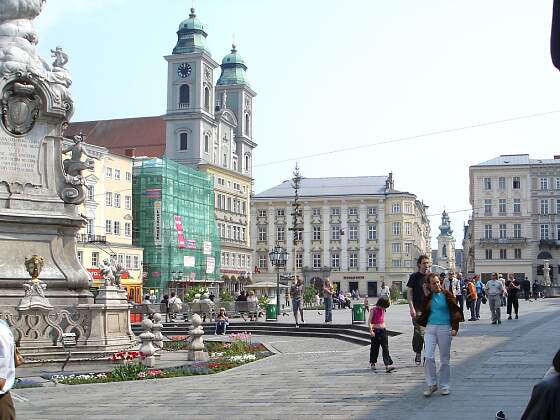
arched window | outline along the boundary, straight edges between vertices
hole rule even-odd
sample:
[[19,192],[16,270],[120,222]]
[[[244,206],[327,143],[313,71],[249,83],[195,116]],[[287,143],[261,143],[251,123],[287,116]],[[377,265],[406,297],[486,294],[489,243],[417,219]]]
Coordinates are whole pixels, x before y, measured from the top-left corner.
[[206,135],[204,137],[204,151],[205,153],[209,153],[209,137],[210,136]]
[[208,112],[210,112],[210,90],[206,85],[204,93],[204,109]]
[[249,136],[250,134],[250,118],[249,114],[245,114],[245,135]]
[[184,84],[180,86],[179,93],[179,108],[188,108],[190,103],[190,90],[188,84]]
[[442,257],[447,257],[447,246],[444,244],[442,248]]
[[183,151],[188,149],[188,134],[186,133],[181,133],[180,135],[179,150]]
[[228,167],[227,157],[227,153],[224,153],[223,158],[223,167],[227,167],[226,168]]

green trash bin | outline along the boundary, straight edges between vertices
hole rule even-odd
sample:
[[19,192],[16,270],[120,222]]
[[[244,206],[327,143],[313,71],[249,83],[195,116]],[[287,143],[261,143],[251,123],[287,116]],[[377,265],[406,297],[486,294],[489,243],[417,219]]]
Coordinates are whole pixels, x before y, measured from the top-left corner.
[[357,322],[361,323],[365,323],[365,308],[363,303],[355,303],[354,305],[353,303],[352,314],[352,323],[357,323]]
[[266,305],[266,321],[272,321],[272,320],[276,321],[277,319],[277,311],[276,304],[272,304],[270,303]]

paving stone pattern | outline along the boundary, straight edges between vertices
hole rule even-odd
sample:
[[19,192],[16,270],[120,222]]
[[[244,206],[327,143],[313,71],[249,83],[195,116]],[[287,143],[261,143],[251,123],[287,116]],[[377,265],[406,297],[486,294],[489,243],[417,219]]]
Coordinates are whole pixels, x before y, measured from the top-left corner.
[[[483,321],[464,323],[452,346],[452,391],[450,396],[433,395],[430,399],[423,397],[424,381],[423,368],[414,366],[410,342],[412,330],[407,305],[395,305],[388,309],[386,320],[389,328],[403,333],[390,339],[390,348],[397,370],[389,375],[379,370],[373,373],[368,366],[369,348],[330,339],[270,336],[261,337],[280,353],[272,357],[215,375],[157,380],[74,386],[59,385],[55,387],[15,390],[18,419],[167,419],[174,418],[197,419],[249,419],[256,418],[285,419],[289,418],[306,419],[451,419],[493,420],[496,411],[503,409],[510,419],[518,419],[527,403],[533,386],[542,378],[560,344],[560,299],[536,302],[521,301],[520,320],[504,320],[502,325],[490,325],[487,304],[483,308]],[[350,322],[350,311],[335,311],[335,322]],[[322,316],[310,313],[306,315],[306,322],[319,322]]]

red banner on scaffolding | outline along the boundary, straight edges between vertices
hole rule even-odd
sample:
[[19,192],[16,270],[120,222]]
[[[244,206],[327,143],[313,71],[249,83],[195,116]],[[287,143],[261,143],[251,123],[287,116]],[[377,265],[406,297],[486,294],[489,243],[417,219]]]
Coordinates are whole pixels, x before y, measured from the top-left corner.
[[178,242],[178,246],[176,246],[180,249],[182,249],[186,248],[185,240],[184,235],[181,216],[177,215],[175,215],[175,225],[177,233]]

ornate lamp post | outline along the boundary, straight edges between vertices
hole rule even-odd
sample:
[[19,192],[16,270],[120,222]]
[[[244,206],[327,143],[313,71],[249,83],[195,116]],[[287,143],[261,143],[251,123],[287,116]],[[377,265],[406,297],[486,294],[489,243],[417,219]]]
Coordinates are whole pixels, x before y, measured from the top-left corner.
[[275,246],[269,254],[269,257],[272,264],[276,269],[277,275],[277,288],[276,292],[277,296],[276,295],[277,301],[277,317],[280,311],[280,268],[285,268],[288,257],[288,254],[285,248],[284,248],[279,245],[275,245]]

